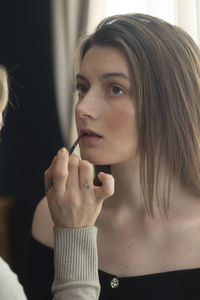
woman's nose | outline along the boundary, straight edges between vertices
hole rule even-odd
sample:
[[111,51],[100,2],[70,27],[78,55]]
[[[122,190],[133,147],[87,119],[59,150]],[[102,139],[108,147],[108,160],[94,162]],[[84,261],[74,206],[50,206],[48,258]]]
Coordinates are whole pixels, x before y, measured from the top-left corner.
[[80,117],[81,118],[89,118],[94,119],[98,118],[98,110],[99,110],[98,106],[98,102],[97,95],[95,97],[95,94],[91,92],[92,93],[88,92],[81,100],[80,99],[76,106],[76,115]]

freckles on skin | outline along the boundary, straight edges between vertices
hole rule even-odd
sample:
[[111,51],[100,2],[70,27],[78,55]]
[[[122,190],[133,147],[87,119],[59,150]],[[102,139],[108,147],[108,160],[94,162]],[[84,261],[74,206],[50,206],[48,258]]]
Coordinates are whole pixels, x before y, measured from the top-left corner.
[[135,112],[133,101],[133,99],[128,99],[130,100],[123,103],[117,100],[113,105],[111,110],[109,106],[104,106],[104,110],[101,116],[100,122],[98,127],[101,131],[103,138],[102,143],[93,147],[92,145],[87,145],[80,143],[81,157],[89,161],[94,164],[104,165],[109,164],[114,164],[129,160],[135,159],[137,155],[138,136],[136,127]]
[[121,108],[115,115],[115,113],[111,114],[110,118],[108,122],[107,126],[110,127],[115,137],[115,143],[113,148],[111,142],[112,151],[119,150],[120,150],[121,156],[126,156],[130,158],[130,159],[133,158],[136,153],[138,139],[136,127],[135,117],[135,113],[132,102],[131,104],[126,106],[128,107]]

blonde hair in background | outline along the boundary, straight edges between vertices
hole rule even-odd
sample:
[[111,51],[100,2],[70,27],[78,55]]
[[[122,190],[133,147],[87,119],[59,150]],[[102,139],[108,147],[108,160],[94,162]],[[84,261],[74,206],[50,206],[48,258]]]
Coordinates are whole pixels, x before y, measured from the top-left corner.
[[5,108],[7,104],[8,100],[8,78],[7,73],[4,67],[0,65],[0,112],[2,112]]

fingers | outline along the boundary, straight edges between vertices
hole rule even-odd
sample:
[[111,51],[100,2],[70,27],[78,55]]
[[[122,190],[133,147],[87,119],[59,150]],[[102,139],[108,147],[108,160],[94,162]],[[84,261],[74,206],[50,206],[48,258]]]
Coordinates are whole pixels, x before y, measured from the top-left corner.
[[[89,192],[95,192],[96,200],[103,200],[113,195],[114,191],[114,180],[112,175],[101,172],[97,175],[103,186],[98,187],[93,185],[94,170],[92,165],[88,161],[84,160],[80,160],[79,156],[73,155],[69,156],[68,152],[66,148],[62,148],[54,158],[50,167],[45,173],[45,186],[48,187],[49,183],[54,182],[52,187],[57,194],[58,195],[64,195],[66,191],[70,191],[71,195],[71,199],[75,199],[80,190],[85,195]],[[71,188],[73,185],[73,189]]]
[[64,195],[67,189],[68,190],[72,190],[72,189],[68,188],[73,186],[73,192],[79,190],[79,163],[80,159],[78,156],[74,155],[69,156],[69,154],[66,148],[63,148],[58,151],[57,155],[53,160],[50,167],[46,170],[45,175],[45,186],[48,191],[48,187],[52,184],[51,189],[52,190],[59,196],[60,195]]
[[45,187],[47,188],[52,181],[53,183],[53,174],[52,170],[53,172],[53,167],[55,163],[56,159],[56,156],[55,156],[52,161],[50,167],[45,171],[44,175],[44,179]]
[[68,152],[66,148],[63,148],[58,151],[56,158],[52,161],[52,163],[50,167],[45,173],[45,186],[48,187],[48,185],[52,182],[53,184],[51,188],[58,196],[64,194],[66,189],[66,182],[68,175],[68,164],[69,156]]
[[94,170],[92,164],[85,160],[81,160],[79,164],[79,172],[80,188],[83,193],[84,194],[85,194],[92,191],[93,193],[93,184]]
[[85,160],[81,160],[78,156],[74,155],[69,156],[68,151],[63,147],[57,154],[48,170],[45,173],[45,185],[48,186],[50,182],[54,183],[47,194],[47,198],[49,207],[54,224],[57,226],[69,228],[77,228],[94,225],[102,207],[102,203],[104,199],[112,195],[114,191],[114,180],[112,176],[102,172],[98,174],[99,179],[102,183],[102,187],[97,187],[93,185],[94,170],[92,164]]
[[54,185],[53,187],[55,192],[59,195],[59,194],[62,195],[65,193],[66,189],[66,183],[68,176],[68,166],[69,156],[68,152],[66,148],[63,148],[58,152],[53,172],[53,179]]
[[[79,166],[80,158],[76,155],[71,155],[69,159],[68,170],[69,173],[66,184],[66,189],[71,195],[71,199],[74,199],[79,191]],[[73,186],[73,190],[72,188]]]
[[102,184],[102,186],[95,186],[95,193],[97,200],[103,200],[113,195],[114,193],[114,179],[112,175],[111,174],[107,174],[103,172],[100,172],[98,175],[98,177]]

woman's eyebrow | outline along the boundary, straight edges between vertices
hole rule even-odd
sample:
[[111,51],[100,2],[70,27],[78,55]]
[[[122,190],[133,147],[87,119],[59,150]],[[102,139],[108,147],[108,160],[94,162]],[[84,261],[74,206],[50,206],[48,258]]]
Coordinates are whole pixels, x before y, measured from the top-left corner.
[[89,84],[89,80],[84,76],[80,74],[77,74],[76,77],[76,82],[79,78],[79,80],[85,80],[83,81],[87,82],[87,84]]
[[87,80],[87,78],[80,74],[77,74],[76,77],[76,79],[80,79]]
[[[130,80],[128,76],[125,74],[123,73],[113,72],[111,73],[106,73],[101,75],[100,78],[104,80],[108,78],[115,77],[119,77],[123,79]],[[81,74],[77,74],[76,77],[76,79],[81,79],[83,80],[88,81],[88,79],[82,75]]]
[[113,77],[119,77],[123,79],[130,80],[128,76],[127,75],[123,73],[114,72],[112,73],[106,73],[101,75],[101,78],[104,79],[110,78]]

